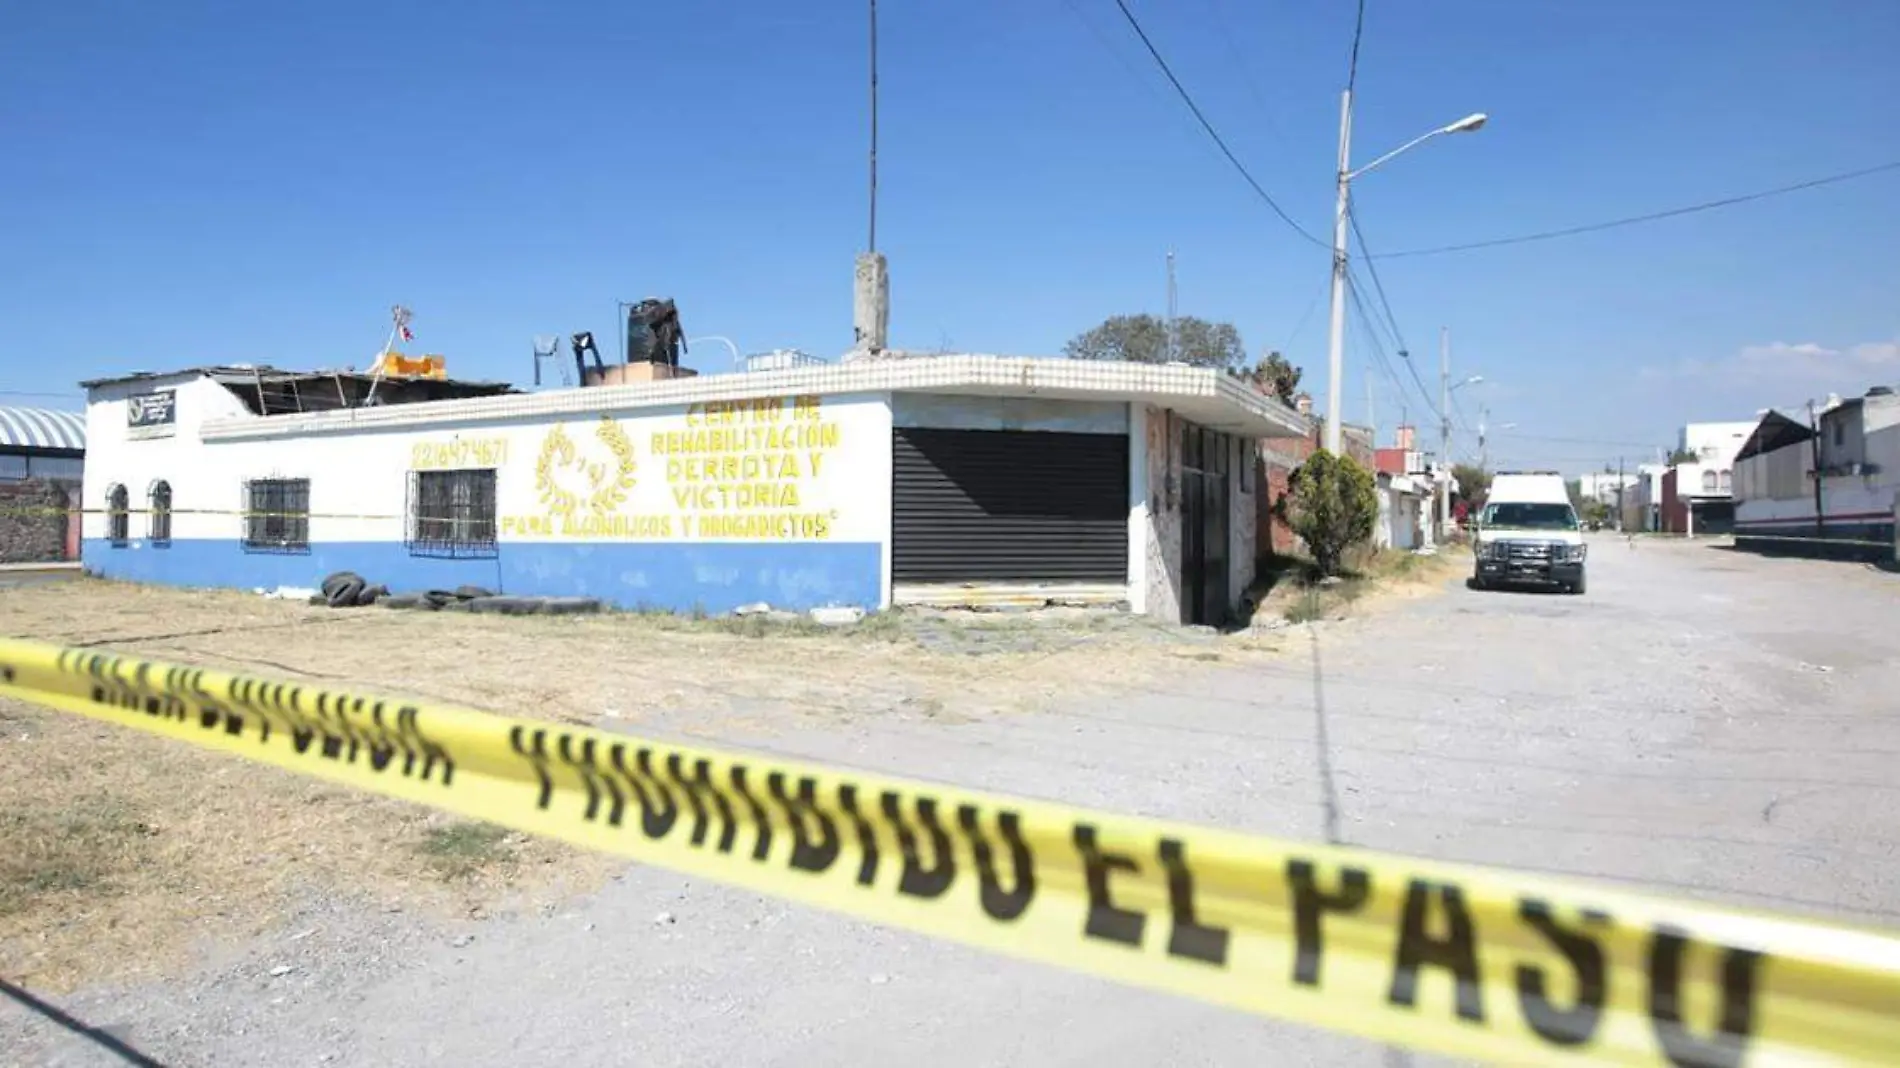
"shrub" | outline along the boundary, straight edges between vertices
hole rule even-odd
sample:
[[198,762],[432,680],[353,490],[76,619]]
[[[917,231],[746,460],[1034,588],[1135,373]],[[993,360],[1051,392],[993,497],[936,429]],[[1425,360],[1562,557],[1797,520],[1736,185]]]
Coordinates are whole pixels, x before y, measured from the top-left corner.
[[1378,510],[1374,477],[1348,457],[1341,457],[1321,448],[1294,472],[1289,483],[1289,507],[1291,528],[1304,541],[1321,575],[1336,575],[1346,550],[1371,537]]

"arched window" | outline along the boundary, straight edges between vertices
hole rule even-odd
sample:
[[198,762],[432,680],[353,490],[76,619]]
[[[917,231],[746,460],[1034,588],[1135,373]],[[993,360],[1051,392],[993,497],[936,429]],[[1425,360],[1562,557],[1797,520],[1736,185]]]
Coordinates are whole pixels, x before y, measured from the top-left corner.
[[161,479],[153,482],[149,490],[148,537],[153,546],[167,546],[171,543],[172,511],[172,490],[167,481]]
[[1720,491],[1726,492],[1731,490],[1732,482],[1732,472],[1728,469],[1724,469],[1719,472],[1719,480],[1718,487]]
[[121,484],[114,484],[109,487],[107,495],[108,525],[108,541],[115,546],[124,546],[129,540],[129,495],[126,487]]
[[1703,492],[1708,493],[1714,493],[1717,489],[1717,475],[1715,471],[1711,469],[1705,469],[1701,474],[1702,488]]

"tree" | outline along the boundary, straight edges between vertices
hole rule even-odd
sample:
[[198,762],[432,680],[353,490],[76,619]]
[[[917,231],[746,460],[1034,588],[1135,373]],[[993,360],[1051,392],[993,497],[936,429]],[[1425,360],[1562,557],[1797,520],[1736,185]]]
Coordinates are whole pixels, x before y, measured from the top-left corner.
[[1371,537],[1378,510],[1374,477],[1349,457],[1337,456],[1322,448],[1311,455],[1291,476],[1289,487],[1289,519],[1292,530],[1304,540],[1322,576],[1335,575],[1348,548]]
[[1466,502],[1468,509],[1472,510],[1481,509],[1488,497],[1488,492],[1492,479],[1491,473],[1475,465],[1457,464],[1452,468],[1452,473],[1458,487],[1460,498]]
[[1700,454],[1693,449],[1680,448],[1674,450],[1669,454],[1668,462],[1671,466],[1686,463],[1698,463],[1701,459]]
[[[1130,316],[1113,316],[1098,326],[1074,338],[1064,346],[1064,356],[1074,359],[1154,363],[1169,363],[1169,332],[1166,320],[1152,315],[1141,314]],[[1175,320],[1176,359],[1198,366],[1232,370],[1245,365],[1245,350],[1236,327],[1227,323],[1212,323],[1193,317],[1180,317]]]
[[1277,398],[1290,407],[1295,405],[1295,399],[1304,371],[1293,365],[1279,351],[1268,351],[1246,376],[1260,391]]

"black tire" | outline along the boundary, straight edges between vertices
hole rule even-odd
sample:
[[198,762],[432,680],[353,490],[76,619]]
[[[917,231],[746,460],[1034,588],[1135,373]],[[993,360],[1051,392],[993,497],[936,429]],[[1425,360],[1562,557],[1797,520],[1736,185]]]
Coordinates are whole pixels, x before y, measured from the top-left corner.
[[1568,592],[1572,595],[1582,595],[1586,592],[1587,582],[1585,576],[1580,576],[1579,579],[1568,587]]
[[598,613],[604,608],[601,601],[593,598],[574,596],[550,596],[539,598],[540,604],[539,613],[551,615],[586,614]]
[[512,596],[491,596],[471,599],[463,603],[469,611],[483,614],[526,615],[539,614],[542,610],[543,602],[541,598]]

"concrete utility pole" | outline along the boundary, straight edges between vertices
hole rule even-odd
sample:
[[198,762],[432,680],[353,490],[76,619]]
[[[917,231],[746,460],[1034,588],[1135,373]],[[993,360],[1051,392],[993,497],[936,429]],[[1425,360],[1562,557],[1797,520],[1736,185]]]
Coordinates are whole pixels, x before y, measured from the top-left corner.
[[1441,327],[1441,436],[1440,463],[1444,477],[1442,494],[1440,498],[1440,524],[1441,536],[1448,538],[1450,529],[1450,439],[1451,433],[1450,410],[1450,352],[1448,327]]
[[1616,529],[1619,534],[1625,531],[1624,514],[1625,470],[1624,458],[1619,456],[1618,467]]
[[1326,418],[1325,448],[1336,456],[1341,454],[1342,426],[1342,396],[1344,325],[1347,273],[1348,226],[1352,89],[1342,92],[1336,182],[1336,196],[1330,290],[1329,373]]
[[876,248],[877,168],[877,37],[876,0],[869,0],[869,203],[867,251],[856,258],[853,299],[854,349],[870,353],[881,353],[887,346],[889,303],[887,260]]
[[1344,324],[1348,261],[1349,189],[1352,181],[1423,142],[1442,135],[1471,132],[1482,128],[1488,120],[1484,113],[1475,113],[1455,122],[1428,132],[1354,170],[1350,165],[1353,90],[1350,78],[1348,86],[1342,93],[1341,103],[1332,258],[1329,351],[1325,448],[1336,455],[1341,452]]
[[1814,501],[1816,513],[1815,520],[1815,536],[1817,540],[1825,539],[1825,522],[1823,504],[1823,474],[1820,431],[1814,403],[1811,399],[1808,403],[1811,434],[1811,452],[1813,471]]
[[1375,453],[1378,448],[1378,427],[1376,415],[1374,396],[1374,386],[1372,373],[1369,369],[1366,374],[1366,391],[1368,424],[1371,430],[1371,443]]

